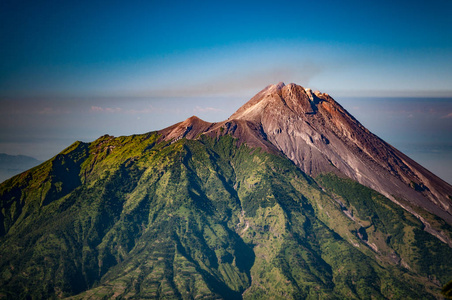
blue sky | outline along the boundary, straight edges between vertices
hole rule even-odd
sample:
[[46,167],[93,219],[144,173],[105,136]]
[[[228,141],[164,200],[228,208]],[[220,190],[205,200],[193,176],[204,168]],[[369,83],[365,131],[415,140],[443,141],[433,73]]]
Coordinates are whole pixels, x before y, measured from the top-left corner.
[[[361,122],[396,146],[401,137],[410,136],[414,140],[403,143],[421,143],[407,112],[423,106],[415,101],[404,102],[395,106],[401,113],[393,115],[378,105],[377,97],[431,98],[426,105],[439,113],[430,115],[429,121],[417,118],[419,127],[438,132],[437,126],[443,126],[443,140],[449,139],[448,128],[452,129],[452,109],[449,99],[445,102],[437,98],[452,98],[452,1],[227,1],[53,1],[1,0],[0,8],[0,152],[31,155],[41,159],[47,159],[75,140],[91,141],[105,133],[116,135],[139,133],[160,129],[195,114],[209,121],[219,121],[225,119],[257,92],[269,84],[281,81],[292,82],[328,93],[358,117]],[[452,149],[442,144],[443,154],[450,158],[446,164],[452,170]],[[402,132],[399,136],[390,134],[395,131]]]
[[452,96],[452,32],[452,1],[315,1],[229,1],[224,3],[217,1],[128,1],[125,5],[124,1],[35,1],[3,0],[0,5],[0,95],[9,97],[116,96],[160,96],[170,89],[177,95],[196,95],[233,93],[242,95],[275,81],[294,82],[334,93],[373,96],[409,93],[413,96],[421,93]]

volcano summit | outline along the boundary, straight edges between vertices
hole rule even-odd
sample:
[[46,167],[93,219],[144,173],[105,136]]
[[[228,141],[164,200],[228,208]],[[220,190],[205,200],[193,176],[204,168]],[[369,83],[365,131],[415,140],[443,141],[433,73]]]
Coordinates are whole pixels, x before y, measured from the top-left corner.
[[293,84],[278,83],[265,88],[224,121],[213,124],[193,117],[165,129],[140,135],[114,137],[106,135],[90,143],[76,142],[52,159],[5,182],[0,187],[0,296],[7,298],[87,298],[244,299],[318,299],[436,299],[442,286],[452,279],[452,187],[396,149],[370,132],[328,95]]

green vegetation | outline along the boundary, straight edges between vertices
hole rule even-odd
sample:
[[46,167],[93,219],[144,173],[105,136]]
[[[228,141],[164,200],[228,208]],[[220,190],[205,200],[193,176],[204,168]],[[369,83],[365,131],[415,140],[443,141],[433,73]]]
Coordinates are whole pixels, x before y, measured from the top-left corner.
[[[331,174],[318,176],[319,181],[327,190],[338,195],[346,203],[346,207],[363,226],[359,228],[368,235],[368,240],[376,245],[379,253],[389,254],[395,262],[399,261],[405,268],[427,277],[429,276],[435,280],[444,283],[450,279],[452,271],[452,265],[446,257],[452,257],[452,249],[434,237],[423,230],[424,225],[412,215],[382,195],[349,179],[341,178]],[[449,227],[444,224],[444,228]]]
[[198,140],[180,140],[174,143],[160,142],[156,133],[115,138],[104,136],[89,144],[77,142],[52,159],[0,185],[0,299],[40,299],[69,297],[76,299],[134,298],[209,299],[433,299],[440,293],[440,286],[452,277],[450,258],[452,253],[449,247],[423,231],[422,223],[384,197],[352,181],[327,174],[314,180],[302,172],[288,159],[238,145],[232,137],[226,136],[216,139],[200,136]]

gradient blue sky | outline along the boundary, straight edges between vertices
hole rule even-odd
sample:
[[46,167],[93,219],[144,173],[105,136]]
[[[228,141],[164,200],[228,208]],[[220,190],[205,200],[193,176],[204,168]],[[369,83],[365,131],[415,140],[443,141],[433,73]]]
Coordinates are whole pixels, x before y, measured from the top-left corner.
[[295,82],[323,90],[328,90],[330,94],[393,95],[409,92],[412,96],[421,93],[452,96],[451,80],[452,76],[452,1],[278,1],[115,1],[36,1],[2,0],[0,6],[0,93],[2,97],[120,96],[153,96],[170,95],[241,94],[245,91],[254,91],[274,81]]
[[[380,119],[388,118],[388,111],[371,108],[377,99],[362,101],[359,111],[353,111],[354,101],[366,97],[427,97],[431,109],[443,108],[436,116],[440,122],[427,122],[426,127],[433,131],[439,126],[452,130],[452,108],[449,100],[436,102],[433,98],[452,96],[452,1],[230,1],[222,3],[215,1],[37,1],[1,0],[0,8],[0,152],[31,155],[41,159],[47,159],[75,140],[90,141],[105,133],[116,135],[139,133],[160,129],[195,114],[209,121],[218,121],[224,119],[266,85],[281,81],[292,82],[328,93],[341,102],[351,99],[349,110],[353,113],[368,112],[358,117],[364,124],[376,114],[381,113]],[[401,115],[394,125],[404,132],[413,125]],[[376,132],[392,124],[371,122],[370,129]],[[403,105],[416,107],[413,101]]]

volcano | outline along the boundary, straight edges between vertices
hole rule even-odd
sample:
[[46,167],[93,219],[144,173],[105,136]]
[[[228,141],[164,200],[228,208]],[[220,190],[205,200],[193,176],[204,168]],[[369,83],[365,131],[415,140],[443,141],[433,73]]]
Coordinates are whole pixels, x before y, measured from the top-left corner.
[[368,130],[329,95],[294,84],[279,83],[265,88],[224,121],[215,123],[205,122],[195,116],[162,130],[139,135],[116,137],[105,135],[91,143],[77,142],[46,162],[6,181],[0,187],[0,296],[7,299],[52,298],[91,299],[101,298],[172,299],[318,299],[437,299],[442,286],[452,279],[452,187]]

